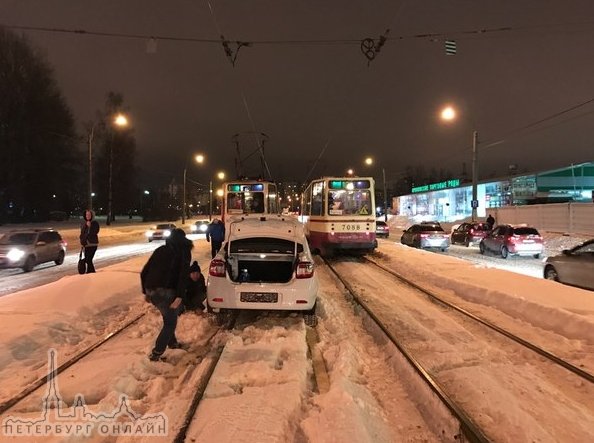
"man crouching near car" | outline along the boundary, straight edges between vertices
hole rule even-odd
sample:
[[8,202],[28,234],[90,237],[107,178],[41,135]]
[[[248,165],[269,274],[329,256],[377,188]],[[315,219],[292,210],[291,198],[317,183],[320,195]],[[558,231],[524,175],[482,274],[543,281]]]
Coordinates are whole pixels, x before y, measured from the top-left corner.
[[155,345],[149,357],[150,361],[158,361],[168,347],[174,349],[183,347],[176,339],[175,332],[178,316],[183,310],[186,288],[189,272],[193,243],[187,239],[183,230],[178,228],[172,231],[165,244],[155,250],[141,271],[141,279],[142,291],[148,301],[154,305],[161,313],[163,320],[163,326],[156,340]]

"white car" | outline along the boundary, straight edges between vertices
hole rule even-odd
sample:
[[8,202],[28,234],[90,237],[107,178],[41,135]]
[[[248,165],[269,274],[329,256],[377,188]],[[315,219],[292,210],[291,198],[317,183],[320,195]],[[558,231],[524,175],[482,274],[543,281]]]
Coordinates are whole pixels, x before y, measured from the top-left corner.
[[206,231],[210,222],[207,218],[203,220],[198,220],[191,225],[190,228],[192,234],[204,234]]
[[230,223],[229,235],[226,242],[210,264],[207,285],[207,300],[209,312],[213,312],[221,321],[230,310],[285,310],[302,312],[307,325],[315,326],[317,322],[315,309],[319,285],[312,256],[301,223],[294,218],[277,215],[250,217]]
[[154,240],[166,240],[170,235],[172,230],[176,228],[175,224],[171,223],[165,223],[161,224],[157,224],[150,229],[144,233],[148,240],[148,242],[152,242]]

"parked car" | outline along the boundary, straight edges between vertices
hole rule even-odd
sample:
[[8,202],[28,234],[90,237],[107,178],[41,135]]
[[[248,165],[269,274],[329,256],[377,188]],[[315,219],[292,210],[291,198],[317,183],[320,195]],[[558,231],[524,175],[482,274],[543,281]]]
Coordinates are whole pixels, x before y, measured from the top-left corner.
[[594,238],[581,244],[571,249],[562,251],[562,255],[548,257],[545,262],[544,273],[544,278],[579,287],[594,290]]
[[314,326],[317,321],[315,310],[319,285],[315,269],[314,261],[301,223],[293,218],[289,219],[281,216],[267,216],[254,219],[247,219],[230,222],[228,240],[210,263],[207,284],[207,297],[208,309],[221,319],[231,310],[284,310],[301,312],[308,326]]
[[58,232],[52,229],[24,229],[9,232],[0,238],[0,268],[21,268],[25,272],[29,272],[38,264],[54,261],[56,265],[61,265],[64,261],[67,244]]
[[388,238],[390,230],[388,224],[384,221],[377,221],[376,224],[376,237],[381,237]]
[[536,228],[523,225],[518,226],[506,225],[498,225],[484,238],[480,241],[479,248],[482,255],[488,252],[498,254],[503,258],[507,258],[511,255],[540,257],[544,249],[544,241]]
[[487,223],[478,223],[466,222],[461,224],[451,232],[451,244],[462,244],[468,247],[475,244],[479,244],[482,239],[491,231],[491,226]]
[[191,233],[195,234],[204,233],[205,233],[207,229],[210,222],[207,218],[202,220],[198,220],[191,225],[190,227]]
[[169,223],[164,223],[162,224],[157,224],[152,228],[148,230],[145,234],[148,240],[148,242],[152,242],[153,240],[166,239],[170,235],[172,230],[176,228],[175,224]]
[[422,222],[422,223],[413,225],[406,230],[403,231],[401,238],[401,243],[410,246],[418,248],[437,248],[444,252],[450,247],[450,239],[448,234],[443,229],[439,223]]

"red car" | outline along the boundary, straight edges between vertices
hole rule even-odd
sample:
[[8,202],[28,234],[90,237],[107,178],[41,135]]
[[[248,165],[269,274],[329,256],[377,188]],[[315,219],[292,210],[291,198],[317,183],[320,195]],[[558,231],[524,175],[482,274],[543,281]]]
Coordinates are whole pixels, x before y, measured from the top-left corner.
[[499,254],[505,259],[512,255],[540,257],[544,250],[544,245],[543,238],[534,227],[505,225],[499,225],[494,228],[493,231],[480,242],[479,247],[481,254],[488,252]]

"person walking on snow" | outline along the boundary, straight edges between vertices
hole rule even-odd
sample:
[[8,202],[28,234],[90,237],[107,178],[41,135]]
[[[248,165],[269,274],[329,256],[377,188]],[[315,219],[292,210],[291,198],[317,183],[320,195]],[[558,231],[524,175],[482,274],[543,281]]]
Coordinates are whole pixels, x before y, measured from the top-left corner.
[[142,291],[148,301],[154,305],[162,315],[163,323],[162,329],[156,339],[154,347],[149,357],[150,361],[158,361],[167,347],[175,349],[182,347],[175,335],[178,315],[183,311],[186,300],[186,291],[190,269],[191,253],[194,244],[187,239],[183,230],[178,228],[172,231],[165,244],[155,250],[141,271],[141,279]]
[[211,258],[214,258],[220,249],[224,240],[225,236],[225,227],[221,220],[215,218],[209,225],[206,231],[206,241],[211,243]]
[[94,273],[96,272],[94,267],[93,260],[95,254],[98,247],[99,241],[98,235],[100,228],[99,223],[95,220],[93,211],[88,209],[84,214],[84,219],[81,225],[81,229],[79,238],[81,246],[84,247],[84,258],[86,265],[86,273]]

